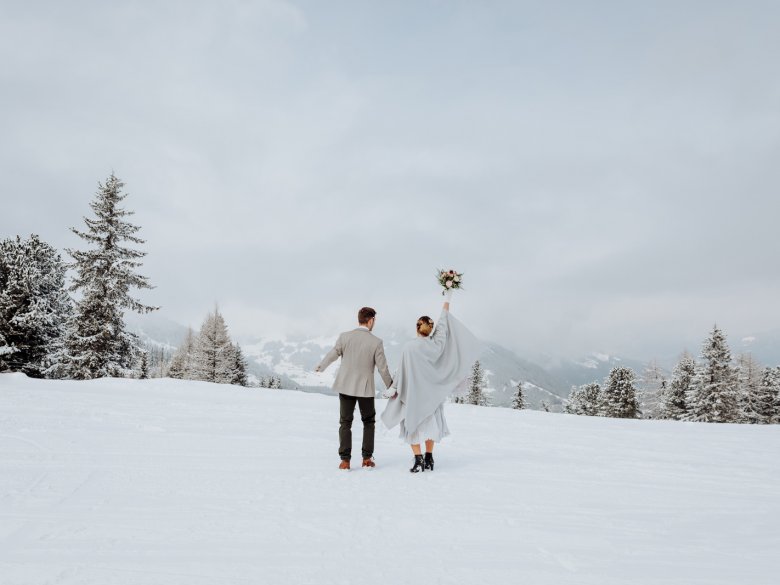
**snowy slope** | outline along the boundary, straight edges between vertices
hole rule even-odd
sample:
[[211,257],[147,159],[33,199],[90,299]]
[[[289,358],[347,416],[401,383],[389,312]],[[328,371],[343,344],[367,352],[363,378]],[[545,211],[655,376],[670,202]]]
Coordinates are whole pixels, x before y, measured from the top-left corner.
[[337,402],[336,397],[168,380],[41,381],[6,373],[0,376],[0,584],[112,585],[353,584],[445,583],[450,584],[725,584],[756,585],[777,583],[780,512],[780,427],[687,424],[663,421],[623,421],[457,405],[447,406],[453,435],[437,450],[437,471],[418,475],[408,474],[409,450],[390,434],[377,436],[377,469],[341,472],[336,469]]

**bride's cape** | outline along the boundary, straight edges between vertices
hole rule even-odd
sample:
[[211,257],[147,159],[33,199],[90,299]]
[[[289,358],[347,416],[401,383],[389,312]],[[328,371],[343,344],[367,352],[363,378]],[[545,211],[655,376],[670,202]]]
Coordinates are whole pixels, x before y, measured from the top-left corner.
[[430,338],[418,338],[409,342],[404,347],[400,364],[393,383],[398,395],[395,399],[390,399],[380,418],[387,428],[393,428],[403,420],[407,429],[415,429],[465,382],[480,352],[480,342],[466,327],[447,310],[443,310],[435,330]]

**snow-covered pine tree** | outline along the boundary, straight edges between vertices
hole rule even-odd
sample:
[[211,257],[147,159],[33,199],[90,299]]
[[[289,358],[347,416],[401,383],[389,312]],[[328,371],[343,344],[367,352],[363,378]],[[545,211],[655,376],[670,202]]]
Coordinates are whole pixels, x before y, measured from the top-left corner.
[[656,360],[652,360],[645,367],[640,385],[640,399],[642,412],[646,418],[660,418],[664,399],[663,394],[667,387],[666,380],[660,367]]
[[755,424],[763,424],[765,416],[765,405],[762,405],[762,393],[761,388],[764,371],[758,362],[749,354],[740,354],[737,360],[736,370],[737,376],[737,386],[740,422]]
[[248,387],[249,384],[246,370],[247,368],[247,364],[239,344],[235,344],[233,347],[233,354],[234,362],[231,380],[231,384]]
[[753,422],[760,424],[771,424],[780,422],[778,408],[780,404],[780,368],[765,367],[760,378],[758,387],[752,404],[754,416]]
[[565,407],[565,412],[571,414],[590,416],[598,416],[600,412],[601,396],[601,386],[597,383],[591,383],[577,387],[573,387],[567,403]]
[[231,383],[235,362],[233,348],[223,316],[216,310],[207,316],[195,341],[192,362],[192,379],[225,384]]
[[706,422],[738,422],[740,418],[737,387],[737,378],[731,359],[731,353],[728,347],[725,336],[716,325],[703,345],[701,358],[694,385],[689,401],[690,419],[695,421]]
[[169,350],[165,347],[152,342],[147,342],[141,346],[141,350],[147,354],[149,378],[160,378],[165,376],[170,364],[171,358],[169,354]]
[[158,308],[142,304],[130,295],[130,289],[153,289],[146,277],[136,273],[146,252],[123,246],[124,242],[143,245],[144,241],[135,235],[141,228],[125,220],[134,213],[119,206],[128,194],[121,192],[125,184],[112,173],[104,184],[100,183],[95,199],[89,204],[95,215],[94,219],[84,218],[87,228],[84,232],[71,228],[74,233],[88,243],[88,250],[67,250],[74,260],[72,265],[77,273],[69,290],[81,292],[81,298],[77,301],[76,314],[66,342],[69,362],[66,367],[71,378],[82,379],[127,375],[132,368],[138,351],[137,337],[125,329],[124,309],[146,314]]
[[274,376],[263,377],[260,381],[260,387],[264,388],[273,389],[281,389],[282,385],[281,378]]
[[149,379],[149,367],[148,352],[144,350],[140,352],[139,379]]
[[523,381],[519,381],[516,387],[516,392],[512,404],[512,409],[525,409],[526,405],[522,382]]
[[693,358],[688,353],[684,353],[673,370],[671,382],[668,389],[663,398],[660,418],[674,420],[686,420],[688,415],[688,409],[687,402],[689,394],[692,390],[694,381],[696,374],[696,364]]
[[600,414],[607,417],[620,418],[640,418],[641,414],[635,383],[636,376],[630,368],[619,366],[612,369],[601,392]]
[[580,395],[582,386],[571,385],[570,392],[568,397],[564,403],[564,413],[569,414],[578,415],[582,414],[580,404],[581,399]]
[[775,389],[773,415],[771,419],[771,424],[780,424],[780,365],[775,368],[775,377],[778,383]]
[[484,391],[486,386],[484,372],[479,361],[476,361],[472,368],[472,372],[469,378],[469,391],[465,401],[469,404],[481,406],[487,406],[488,402]]
[[195,346],[195,335],[191,327],[190,327],[181,345],[177,348],[172,357],[167,373],[167,377],[178,379],[194,379],[193,362],[192,360]]
[[33,377],[57,377],[57,369],[68,322],[72,313],[72,303],[65,287],[66,268],[58,252],[36,235],[32,235],[24,241],[19,237],[0,241],[0,370],[19,371]]

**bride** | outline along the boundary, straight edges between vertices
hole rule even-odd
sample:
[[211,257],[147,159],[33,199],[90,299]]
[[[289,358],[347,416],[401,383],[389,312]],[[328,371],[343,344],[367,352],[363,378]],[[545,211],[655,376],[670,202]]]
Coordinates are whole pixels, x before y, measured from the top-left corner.
[[[464,384],[474,362],[479,356],[479,343],[475,336],[449,312],[452,290],[448,290],[437,328],[429,316],[421,316],[416,323],[417,337],[404,346],[400,364],[391,388],[395,390],[380,418],[389,430],[400,424],[400,438],[410,445],[414,454],[413,473],[434,469],[433,449],[435,444],[450,433],[443,410],[445,400]],[[424,440],[426,449],[424,459],[421,450],[421,444]]]

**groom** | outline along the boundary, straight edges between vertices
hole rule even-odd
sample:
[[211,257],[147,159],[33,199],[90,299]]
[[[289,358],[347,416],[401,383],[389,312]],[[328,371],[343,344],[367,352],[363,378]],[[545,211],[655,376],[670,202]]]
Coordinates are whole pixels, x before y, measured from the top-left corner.
[[356,402],[359,407],[363,425],[362,466],[371,468],[375,466],[373,459],[375,424],[375,394],[374,367],[378,369],[383,381],[388,388],[392,385],[392,379],[387,366],[382,340],[371,333],[376,320],[376,311],[369,307],[362,307],[358,313],[358,327],[339,336],[334,347],[314,370],[320,373],[341,356],[341,365],[332,388],[339,393],[340,406],[339,451],[341,462],[339,469],[349,470],[352,446],[352,434],[351,430]]

